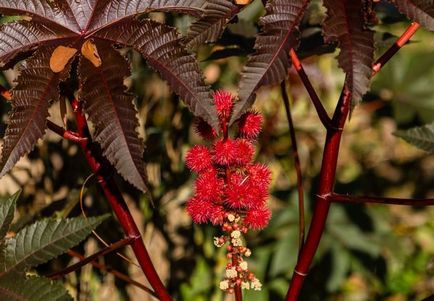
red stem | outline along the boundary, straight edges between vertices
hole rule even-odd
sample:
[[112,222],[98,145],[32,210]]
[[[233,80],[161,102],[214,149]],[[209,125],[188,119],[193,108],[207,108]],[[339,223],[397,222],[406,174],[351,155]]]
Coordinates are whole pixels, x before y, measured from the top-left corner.
[[315,91],[296,53],[293,49],[290,49],[290,55],[292,63],[308,93],[313,104],[322,123],[327,130],[333,127],[331,120],[322,104],[320,99]]
[[60,271],[55,272],[47,276],[49,278],[53,279],[57,279],[62,277],[65,275],[75,271],[79,269],[85,265],[95,260],[95,259],[110,253],[127,245],[129,245],[133,242],[134,238],[127,238],[120,240],[87,257],[72,265]]
[[[154,291],[140,283],[132,279],[128,276],[116,270],[114,270],[96,261],[91,261],[90,264],[95,267],[99,269],[107,272],[122,280],[143,290],[157,298],[158,298]],[[83,255],[75,251],[69,249],[68,254],[69,256],[75,257],[81,260],[84,260],[85,258]]]
[[[342,132],[349,109],[351,95],[345,85],[331,122],[333,127],[327,127],[327,133],[320,175],[321,182],[318,189],[318,193],[310,228],[304,247],[299,258],[293,274],[286,298],[287,301],[296,301],[300,293],[305,278],[316,251],[325,227],[331,200],[328,199],[333,193],[338,155]],[[420,25],[416,23],[412,23],[409,27],[389,50],[379,58],[373,66],[373,77],[384,65],[416,32]],[[311,95],[312,89],[309,80],[302,80],[306,87],[314,103],[318,103],[315,95]],[[292,59],[295,53],[293,50],[291,54]],[[300,69],[301,63],[298,68]]]
[[288,94],[287,94],[285,82],[281,82],[281,91],[287,117],[289,130],[291,139],[291,145],[293,153],[294,159],[294,164],[296,172],[297,178],[298,203],[299,211],[299,257],[303,247],[305,239],[305,218],[304,199],[303,182],[300,159],[299,157],[294,123],[291,114],[290,104]]
[[126,203],[117,187],[116,183],[110,175],[111,167],[110,163],[98,152],[93,149],[90,140],[89,131],[87,126],[87,122],[82,110],[81,105],[75,98],[72,102],[72,106],[76,117],[78,134],[82,137],[87,137],[88,141],[81,142],[80,145],[85,153],[85,157],[91,169],[97,175],[97,180],[119,221],[127,237],[134,238],[131,246],[139,264],[158,297],[162,301],[172,301],[171,297],[159,277],[153,265],[150,257],[144,244],[137,226],[133,219]]
[[413,22],[406,30],[388,50],[375,62],[372,68],[373,70],[373,76],[377,74],[386,63],[404,46],[416,32],[420,27],[419,23]]
[[397,205],[420,206],[430,206],[434,205],[434,199],[415,199],[393,198],[380,197],[360,196],[343,195],[341,194],[333,193],[326,197],[329,202],[352,203],[373,203],[382,204]]
[[[343,129],[349,110],[351,94],[345,86],[336,108],[332,121],[335,129],[328,129],[325,144],[322,165],[320,175],[321,181],[318,190],[319,196],[329,195],[333,190],[339,149]],[[330,205],[329,201],[323,197],[317,197],[311,225],[308,234],[307,238],[297,263],[286,298],[287,301],[296,301],[301,290],[304,280],[308,273],[309,268],[315,254],[325,227],[326,222]]]

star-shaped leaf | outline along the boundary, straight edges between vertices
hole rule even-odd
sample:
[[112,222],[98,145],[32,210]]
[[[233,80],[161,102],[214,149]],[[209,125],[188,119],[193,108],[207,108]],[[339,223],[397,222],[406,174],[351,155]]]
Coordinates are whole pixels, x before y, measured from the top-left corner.
[[143,162],[143,142],[137,137],[136,129],[138,123],[132,97],[124,93],[123,79],[129,75],[128,64],[111,45],[130,47],[140,52],[150,65],[168,82],[171,87],[185,102],[192,112],[214,126],[218,126],[215,110],[211,99],[209,87],[204,84],[203,77],[196,59],[184,49],[181,38],[175,29],[160,23],[137,17],[142,14],[154,11],[170,11],[200,16],[206,4],[205,0],[63,0],[36,0],[22,1],[0,0],[0,14],[24,16],[19,21],[5,24],[0,27],[0,66],[8,67],[20,54],[32,52],[37,49],[36,55],[29,59],[20,76],[17,80],[18,84],[14,91],[13,108],[5,138],[0,165],[2,176],[12,168],[19,158],[30,151],[36,142],[44,134],[49,102],[58,98],[58,83],[67,78],[69,69],[73,61],[80,57],[79,73],[81,92],[79,97],[85,104],[84,109],[95,126],[94,138],[101,146],[104,154],[124,178],[141,190],[146,190]]

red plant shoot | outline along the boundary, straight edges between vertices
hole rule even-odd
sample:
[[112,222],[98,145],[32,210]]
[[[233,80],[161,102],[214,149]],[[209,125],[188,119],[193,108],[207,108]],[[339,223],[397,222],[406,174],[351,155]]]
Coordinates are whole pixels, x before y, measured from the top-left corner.
[[198,174],[195,184],[195,195],[187,202],[187,210],[195,223],[210,223],[220,227],[223,233],[220,237],[214,237],[214,246],[221,247],[227,244],[227,258],[231,261],[226,265],[225,278],[220,283],[220,289],[230,293],[245,289],[260,290],[262,285],[250,270],[244,258],[249,257],[252,253],[245,245],[243,236],[250,230],[259,230],[266,227],[271,217],[271,212],[267,205],[269,184],[271,179],[271,173],[268,167],[261,164],[253,163],[255,148],[253,143],[261,130],[262,117],[259,113],[250,111],[241,116],[238,123],[238,134],[233,138],[229,138],[228,125],[232,113],[234,102],[231,94],[224,91],[217,91],[214,95],[214,102],[217,110],[221,131],[218,133],[202,119],[196,123],[196,131],[203,139],[213,141],[210,146],[197,145],[190,149],[186,156],[186,164],[190,169]]

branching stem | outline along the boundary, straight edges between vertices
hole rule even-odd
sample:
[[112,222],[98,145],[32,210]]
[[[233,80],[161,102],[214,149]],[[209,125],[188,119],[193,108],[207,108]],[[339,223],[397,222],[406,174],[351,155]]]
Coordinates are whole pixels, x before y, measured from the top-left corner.
[[[129,276],[118,271],[110,268],[94,260],[90,262],[90,264],[98,269],[102,270],[113,275],[117,278],[122,280],[143,290],[150,294],[156,298],[158,298],[154,291],[142,284],[130,278]],[[84,261],[85,257],[83,255],[75,251],[69,249],[68,254],[72,257],[73,257],[77,258]]]
[[[332,201],[344,200],[339,197],[334,198],[333,188],[335,181],[336,170],[340,144],[342,133],[349,110],[351,95],[348,89],[344,86],[343,90],[335,110],[334,116],[331,121],[332,127],[328,126],[323,120],[322,121],[327,130],[327,134],[325,143],[320,175],[321,181],[319,185],[315,206],[311,223],[306,241],[297,262],[286,297],[286,301],[296,301],[300,293],[304,280],[308,273],[309,268],[315,254],[324,230],[331,202]],[[389,50],[377,60],[373,67],[373,77],[384,65],[411,38],[420,26],[418,23],[412,23],[409,27]],[[312,93],[312,89],[309,81],[301,77],[304,84],[314,104],[318,102],[317,96]],[[291,51],[291,58],[293,58],[294,65],[297,69],[297,61],[295,58],[295,52]],[[364,198],[364,201],[375,200],[380,201],[382,198]],[[354,198],[351,200],[357,201],[358,199],[362,202],[363,199],[358,198]],[[320,112],[316,106],[319,115],[321,120]],[[424,202],[425,206],[431,203]],[[345,197],[347,201],[352,198]],[[298,69],[302,70],[299,64]],[[387,202],[387,198],[382,201]],[[394,199],[388,199],[390,202]],[[403,205],[404,201],[399,203]]]
[[388,50],[375,62],[372,68],[373,70],[373,76],[377,74],[386,63],[405,45],[416,32],[420,27],[420,24],[413,22],[406,30]]
[[292,63],[300,78],[307,91],[314,106],[317,112],[319,118],[322,123],[327,130],[333,127],[331,120],[322,103],[310,81],[295,51],[292,48],[290,51],[290,55]]
[[111,244],[107,247],[106,247],[90,256],[87,257],[81,260],[77,263],[70,266],[60,271],[51,274],[46,277],[48,277],[52,279],[57,279],[62,277],[65,275],[75,271],[79,269],[85,265],[95,260],[95,259],[110,253],[119,249],[127,245],[129,245],[133,242],[134,238],[127,238],[120,240],[115,243]]

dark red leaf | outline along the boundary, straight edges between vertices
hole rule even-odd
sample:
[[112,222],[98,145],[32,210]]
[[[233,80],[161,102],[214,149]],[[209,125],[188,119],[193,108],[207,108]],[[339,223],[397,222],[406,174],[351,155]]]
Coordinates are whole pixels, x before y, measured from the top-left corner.
[[19,22],[6,24],[0,27],[0,68],[2,67],[20,53],[25,52],[36,47],[40,44],[47,42],[57,42],[73,35],[69,32],[65,31],[56,31],[47,27],[46,25],[32,22],[23,21]]
[[434,0],[392,0],[391,2],[395,4],[401,12],[409,17],[412,20],[416,21],[430,31],[434,31]]
[[101,67],[95,67],[87,58],[81,58],[79,70],[81,75],[82,87],[80,93],[80,100],[84,102],[84,108],[95,128],[94,138],[101,146],[104,154],[123,178],[142,191],[147,191],[144,164],[142,158],[144,149],[143,142],[136,131],[139,125],[137,117],[137,111],[134,106],[133,101],[134,97],[125,93],[124,78],[130,75],[128,65],[124,58],[107,43],[97,43],[97,48],[102,60]]
[[59,27],[63,27],[75,32],[79,32],[80,28],[68,4],[63,1],[54,1],[50,2],[45,0],[27,0],[23,1],[11,0],[0,0],[0,13],[8,15],[24,15],[32,18],[36,22],[53,25]]
[[92,2],[98,2],[94,10],[96,13],[92,19],[88,30],[97,30],[117,22],[123,21],[127,18],[135,16],[138,14],[147,13],[154,11],[171,12],[175,12],[189,14],[198,17],[202,14],[203,9],[206,4],[207,0],[167,0],[163,1],[159,0],[116,0],[112,1],[108,0],[92,0]]
[[205,8],[205,11],[202,17],[191,25],[186,40],[187,48],[194,49],[205,43],[211,43],[216,41],[222,34],[228,22],[239,12],[239,8],[230,1],[226,0],[209,0]]
[[356,105],[367,91],[372,73],[372,65],[374,61],[374,40],[372,31],[364,27],[364,21],[362,13],[362,9],[363,5],[362,0],[344,0],[340,1],[330,0],[324,0],[324,4],[327,9],[327,17],[323,25],[323,30],[326,42],[330,43],[337,41],[341,50],[338,57],[339,64],[346,74],[346,84],[352,94],[352,106]]
[[49,62],[53,48],[45,48],[36,52],[34,56],[28,60],[26,65],[21,68],[21,73],[18,79],[18,84],[13,91],[12,108],[12,112],[10,115],[10,121],[5,134],[1,157],[0,168],[0,177],[4,176],[15,164],[21,157],[31,151],[38,139],[43,137],[46,127],[46,120],[48,116],[48,105],[50,100],[56,100],[58,97],[58,92],[59,74],[54,74],[49,67]]
[[111,42],[133,47],[142,54],[150,66],[157,70],[175,92],[182,98],[193,114],[204,119],[210,124],[218,129],[217,115],[209,92],[209,88],[204,83],[201,71],[195,58],[184,50],[181,46],[181,40],[176,30],[168,26],[149,20],[139,21],[135,20],[122,23],[113,28],[99,32],[95,35],[101,39],[105,39]]
[[288,54],[289,50],[298,46],[298,26],[310,0],[297,0],[293,1],[281,0],[276,0],[268,2],[266,8],[267,14],[259,20],[264,31],[257,37],[255,45],[256,53],[250,57],[243,71],[240,83],[239,100],[235,105],[231,123],[238,119],[253,103],[255,99],[255,93],[260,86],[279,83],[287,77],[287,73],[291,63]]

